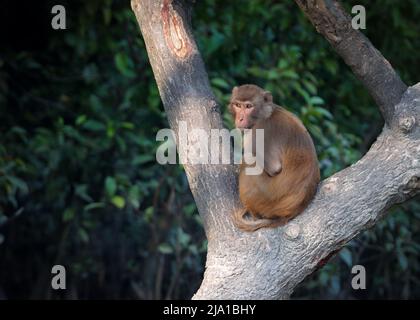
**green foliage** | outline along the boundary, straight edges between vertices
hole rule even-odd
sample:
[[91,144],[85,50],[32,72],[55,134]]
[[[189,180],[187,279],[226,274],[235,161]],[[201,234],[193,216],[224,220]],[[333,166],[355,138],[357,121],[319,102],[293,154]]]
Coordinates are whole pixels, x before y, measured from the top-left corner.
[[[49,273],[53,264],[59,263],[68,267],[72,298],[190,298],[201,281],[207,242],[181,166],[159,166],[155,160],[157,130],[168,126],[138,26],[127,1],[86,1],[63,1],[69,15],[69,29],[64,32],[52,32],[42,50],[25,49],[18,52],[11,46],[3,45],[0,57],[0,244],[0,288],[11,298],[57,298],[50,290]],[[363,87],[310,24],[293,2],[260,0],[222,2],[206,0],[196,3],[193,19],[194,32],[208,70],[212,87],[221,104],[226,125],[233,126],[225,107],[232,87],[237,84],[256,83],[272,91],[275,100],[301,118],[315,140],[324,178],[358,160],[366,151],[382,128],[382,121],[377,109]],[[419,202],[412,201],[394,209],[390,216],[376,227],[354,240],[327,265],[301,285],[294,297],[335,298],[411,298],[420,296],[417,284],[420,280],[419,251]],[[409,84],[418,79],[419,26],[416,19],[420,12],[420,4],[415,0],[395,2],[390,0],[376,3],[362,1],[368,12],[367,34]],[[351,266],[355,264],[364,264],[368,273],[368,289],[363,293],[354,292],[350,286]]]

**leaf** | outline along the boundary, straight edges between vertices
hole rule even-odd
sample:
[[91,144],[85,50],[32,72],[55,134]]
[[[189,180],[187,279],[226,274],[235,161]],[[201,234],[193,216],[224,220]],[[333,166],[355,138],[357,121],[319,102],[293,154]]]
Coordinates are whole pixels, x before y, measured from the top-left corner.
[[314,96],[310,98],[310,103],[313,105],[323,105],[325,103],[323,99],[322,98],[317,96]]
[[127,149],[127,145],[124,139],[123,140],[120,136],[116,136],[116,141],[119,149],[124,153],[125,153]]
[[399,263],[401,267],[402,270],[406,270],[408,266],[408,260],[406,256],[403,252],[399,251],[398,252],[398,257]]
[[115,196],[113,197],[112,197],[111,201],[117,208],[122,209],[125,207],[125,199],[123,197],[119,196]]
[[336,74],[338,67],[337,63],[335,61],[329,60],[325,60],[323,63],[323,64],[330,73],[334,75]]
[[139,209],[140,205],[140,201],[137,199],[130,199],[130,202],[132,206],[136,209]]
[[211,82],[214,86],[219,87],[225,89],[229,89],[230,87],[230,86],[224,79],[220,78],[213,78],[211,81]]
[[150,222],[153,216],[154,212],[154,208],[155,207],[152,206],[148,207],[145,211],[145,220],[148,222]]
[[331,277],[331,290],[334,295],[337,295],[340,291],[340,286],[339,277],[336,275],[335,275]]
[[304,85],[310,93],[311,94],[316,94],[317,90],[315,86],[315,85],[308,81],[304,80],[303,79],[303,83]]
[[285,59],[279,59],[277,66],[279,69],[283,69],[287,68],[289,64],[287,60]]
[[92,106],[95,111],[99,113],[103,106],[101,101],[97,95],[92,94],[89,98],[89,102],[91,106]]
[[186,215],[188,216],[192,216],[196,209],[196,205],[195,203],[191,203],[187,205],[185,205],[183,209]]
[[75,210],[73,208],[69,208],[65,210],[62,217],[62,221],[64,222],[68,222],[72,220],[74,218],[75,214]]
[[106,127],[104,124],[98,121],[94,120],[86,120],[88,121],[84,122],[82,127],[85,129],[92,131],[105,131]]
[[264,77],[265,73],[265,71],[257,67],[251,67],[246,70],[252,75],[258,77]]
[[301,87],[299,83],[295,82],[296,83],[292,83],[292,87],[304,98],[307,103],[311,102],[310,101],[310,97],[308,93]]
[[83,184],[84,185],[77,185],[75,189],[75,194],[77,195],[84,200],[88,202],[93,202],[93,199],[88,195],[87,190],[87,185]]
[[173,249],[172,248],[169,244],[165,243],[163,243],[158,246],[158,251],[163,254],[169,254],[173,253]]
[[137,166],[135,165],[140,165],[146,163],[155,159],[155,157],[149,154],[145,154],[143,155],[139,155],[135,157],[132,161],[132,165]]
[[325,271],[321,271],[319,278],[319,280],[322,286],[326,286],[330,278],[329,274]]
[[140,206],[140,200],[139,202],[140,194],[140,189],[136,184],[129,189],[128,196],[130,202],[133,206],[134,208],[138,209]]
[[8,220],[8,218],[0,213],[0,227],[5,224]]
[[15,126],[10,129],[10,133],[13,133],[17,135],[26,142],[27,140],[26,134],[27,134],[26,130],[24,128],[16,126]]
[[81,228],[80,228],[78,232],[80,238],[82,242],[86,243],[89,242],[89,236],[85,229]]
[[122,128],[130,130],[133,130],[135,127],[134,123],[128,122],[122,122],[121,125]]
[[321,115],[322,115],[326,118],[331,120],[333,119],[333,115],[326,109],[321,107],[314,107],[314,110]]
[[352,254],[350,250],[346,248],[343,248],[339,253],[340,258],[345,262],[348,267],[351,267],[352,265]]
[[80,125],[84,123],[87,119],[87,116],[85,115],[81,115],[77,117],[76,120],[76,125]]
[[84,207],[84,210],[87,211],[88,211],[101,208],[105,207],[105,204],[102,202],[96,202],[89,204]]
[[133,78],[135,77],[135,73],[131,69],[129,57],[124,53],[122,52],[120,52],[115,55],[115,64],[117,68],[120,73],[129,78]]
[[274,80],[279,78],[280,74],[278,73],[276,69],[273,69],[269,70],[267,74],[267,78],[270,80]]
[[189,246],[188,249],[192,254],[197,255],[198,253],[198,249],[196,245],[194,244],[193,244]]
[[178,240],[182,247],[187,247],[191,239],[190,235],[189,235],[182,230],[182,228],[178,228]]
[[112,14],[110,8],[104,8],[103,11],[103,17],[105,25],[108,26],[111,20],[112,16]]
[[281,75],[283,78],[298,79],[299,77],[298,75],[295,71],[291,70],[283,70],[285,71],[281,71]]
[[13,176],[7,176],[7,179],[10,181],[14,188],[15,188],[21,191],[22,193],[27,194],[29,190],[27,185],[24,181],[17,177]]
[[115,135],[115,131],[116,133],[115,126],[114,128],[113,124],[109,124],[107,127],[107,135],[109,138],[113,138]]

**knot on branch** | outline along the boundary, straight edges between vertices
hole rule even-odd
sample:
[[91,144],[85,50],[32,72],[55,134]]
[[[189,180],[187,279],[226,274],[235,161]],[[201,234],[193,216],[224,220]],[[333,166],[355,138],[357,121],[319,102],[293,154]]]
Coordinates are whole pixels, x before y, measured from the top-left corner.
[[219,107],[218,106],[216,102],[212,100],[210,104],[210,111],[213,113],[220,113]]
[[330,177],[323,185],[321,188],[321,192],[326,193],[333,193],[337,191],[337,186],[338,178],[336,177]]
[[417,127],[420,120],[420,83],[408,88],[403,95],[400,102],[395,106],[394,120],[394,124],[401,133],[407,134],[413,131]]
[[420,192],[420,177],[418,176],[413,176],[405,185],[400,188],[400,192],[406,197],[412,197],[416,195]]
[[131,4],[132,10],[136,12],[138,8],[138,0],[131,0]]
[[415,125],[416,121],[414,117],[415,116],[406,116],[408,117],[404,117],[400,118],[399,122],[399,126],[400,130],[404,133],[408,133],[412,130]]
[[351,17],[342,8],[339,2],[335,1],[334,2],[317,0],[295,0],[305,14],[311,21],[318,33],[322,34],[331,44],[338,45],[347,37],[345,35],[353,31],[351,24]]
[[163,0],[162,6],[161,13],[163,28],[164,37],[167,45],[171,52],[175,54],[178,58],[185,59],[191,54],[192,50],[192,46],[185,28],[183,19],[180,15],[174,8],[172,4],[173,0]]
[[298,238],[300,234],[300,225],[295,223],[290,223],[286,226],[285,230],[285,234],[289,239],[294,240]]

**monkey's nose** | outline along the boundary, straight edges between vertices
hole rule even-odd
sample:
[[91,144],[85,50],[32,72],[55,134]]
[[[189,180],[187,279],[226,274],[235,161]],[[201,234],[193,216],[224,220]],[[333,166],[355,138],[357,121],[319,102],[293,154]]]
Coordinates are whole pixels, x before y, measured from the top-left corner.
[[245,119],[238,119],[235,124],[237,128],[242,128],[246,127],[246,123]]

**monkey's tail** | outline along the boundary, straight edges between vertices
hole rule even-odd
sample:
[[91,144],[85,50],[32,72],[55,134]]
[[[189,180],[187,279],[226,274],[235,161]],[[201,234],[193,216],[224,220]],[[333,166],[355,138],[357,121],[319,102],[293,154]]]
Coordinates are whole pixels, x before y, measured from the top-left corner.
[[285,225],[290,219],[290,217],[279,217],[275,219],[255,219],[249,218],[249,219],[245,217],[247,213],[247,209],[243,208],[238,210],[234,213],[234,218],[233,220],[235,225],[240,229],[247,232],[252,232],[257,230],[261,228],[273,228]]

